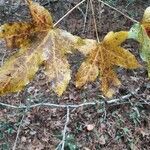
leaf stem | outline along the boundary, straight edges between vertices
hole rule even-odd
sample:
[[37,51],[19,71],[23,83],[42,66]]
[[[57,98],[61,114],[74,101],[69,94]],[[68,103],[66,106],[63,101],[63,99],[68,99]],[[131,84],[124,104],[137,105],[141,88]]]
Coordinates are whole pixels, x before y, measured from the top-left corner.
[[138,21],[125,14],[121,11],[112,6],[107,3],[103,2],[105,1],[99,0],[98,1],[100,2],[114,10],[118,12],[123,15],[123,16],[127,18],[133,22],[136,23],[140,23]]
[[54,27],[58,24],[67,16],[75,9],[84,2],[87,0],[83,0],[80,2],[71,9],[62,17],[52,26]]

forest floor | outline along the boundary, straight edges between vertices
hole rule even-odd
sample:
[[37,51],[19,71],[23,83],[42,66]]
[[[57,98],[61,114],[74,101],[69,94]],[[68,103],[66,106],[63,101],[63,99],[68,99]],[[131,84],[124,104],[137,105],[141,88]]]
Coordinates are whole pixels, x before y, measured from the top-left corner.
[[[74,77],[72,78],[67,90],[62,97],[59,97],[49,89],[49,85],[46,81],[45,75],[43,73],[43,69],[42,66],[40,70],[36,75],[33,81],[21,92],[12,94],[8,94],[0,97],[0,103],[2,103],[20,106],[25,105],[29,106],[40,103],[49,103],[61,105],[72,105],[86,103],[91,103],[95,102],[95,105],[85,105],[77,108],[67,107],[56,107],[42,106],[24,109],[15,109],[3,106],[0,104],[0,150],[50,150],[61,149],[61,144],[65,131],[65,150],[146,150],[150,150],[150,81],[148,78],[146,68],[131,70],[117,68],[118,75],[122,83],[115,96],[109,101],[118,101],[114,103],[109,103],[107,99],[103,97],[101,92],[99,90],[99,82],[98,80],[85,86],[81,89],[76,89],[74,83]],[[87,0],[61,21],[57,26],[70,32],[75,35],[79,35],[82,37],[96,39],[95,35],[95,31],[90,2]],[[129,30],[134,23],[132,20],[107,6],[97,0],[93,0],[95,14],[99,37],[101,41],[109,31]],[[0,1],[0,24],[8,22],[29,20],[30,18],[29,11],[24,1],[4,0],[6,1]],[[150,0],[102,0],[105,2],[119,10],[123,13],[139,21],[141,20],[144,11],[150,4]],[[49,10],[52,14],[55,23],[63,16],[63,15],[81,1],[79,0],[38,0],[39,3]],[[84,58],[80,53],[67,56],[71,65],[71,69],[76,72]],[[138,59],[141,64],[145,65],[141,60],[139,56],[139,46],[137,42],[131,40],[124,43],[124,47],[128,48]],[[0,48],[0,64],[16,51],[8,50],[1,43]]]

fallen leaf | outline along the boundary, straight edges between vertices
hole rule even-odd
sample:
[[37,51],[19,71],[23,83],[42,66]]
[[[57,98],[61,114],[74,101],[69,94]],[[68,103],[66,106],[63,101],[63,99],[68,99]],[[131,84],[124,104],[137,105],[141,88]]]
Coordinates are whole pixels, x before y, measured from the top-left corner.
[[66,54],[72,52],[77,49],[86,55],[96,46],[96,41],[88,39],[83,39],[77,36],[72,35],[66,31],[59,29],[53,28],[53,23],[52,18],[49,12],[45,8],[41,6],[37,3],[30,0],[28,0],[30,10],[32,17],[32,21],[28,23],[20,23],[22,22],[17,23],[5,24],[0,27],[0,38],[5,39],[8,47],[13,48],[15,47],[20,49],[16,54],[7,59],[7,60],[4,64],[0,69],[0,93],[1,95],[12,92],[17,92],[22,90],[24,86],[28,84],[31,81],[38,70],[41,64],[45,64],[45,73],[48,77],[48,81],[51,83],[51,87],[60,97],[66,89],[69,82],[71,78],[71,72],[69,63],[68,63]]
[[32,17],[33,24],[38,27],[42,29],[42,30],[44,29],[48,29],[48,30],[53,27],[53,20],[51,15],[49,11],[44,8],[43,6],[39,5],[39,3],[35,2],[34,2],[31,0],[27,0],[27,1],[29,5],[30,12]]
[[129,33],[129,37],[127,38],[131,38],[139,42],[140,44],[140,55],[143,61],[147,62],[148,77],[149,76],[150,78],[150,7],[148,7],[145,11],[144,16],[143,14],[143,18],[141,22],[141,23],[134,24],[130,30]]
[[96,80],[99,74],[100,76],[99,80],[100,79],[102,83],[102,87],[101,89],[104,95],[110,98],[115,92],[115,87],[119,86],[121,84],[115,72],[114,67],[115,66],[123,67],[129,69],[134,69],[139,67],[140,66],[137,61],[135,57],[128,51],[120,46],[127,38],[128,36],[128,32],[124,31],[120,31],[122,32],[109,32],[101,43],[97,44],[97,48],[92,51],[91,52],[87,57],[85,61],[82,63],[76,75],[76,87],[80,87],[87,83],[87,82]]
[[38,41],[42,41],[39,39],[43,38],[44,34],[43,36],[39,36],[39,38],[38,39],[36,35],[36,41],[29,46],[31,47],[26,47],[22,48],[14,55],[9,58],[0,69],[0,93],[1,95],[12,92],[17,92],[19,91],[32,80],[35,74],[38,70],[40,65],[41,65],[44,60],[44,58],[42,55],[42,49],[41,49],[43,45]]

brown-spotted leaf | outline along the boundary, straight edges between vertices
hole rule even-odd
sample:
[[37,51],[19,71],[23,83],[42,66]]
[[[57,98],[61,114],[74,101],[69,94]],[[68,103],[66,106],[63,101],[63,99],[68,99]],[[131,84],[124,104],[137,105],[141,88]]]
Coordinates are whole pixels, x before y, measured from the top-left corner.
[[[47,49],[46,48],[47,44],[46,46],[44,43],[46,41],[41,41],[42,38],[44,38],[46,33],[41,33],[40,36],[36,36],[36,40],[33,40],[35,41],[31,43],[30,47],[23,47],[14,55],[9,58],[0,69],[0,95],[1,95],[12,92],[16,92],[22,90],[24,86],[28,84],[33,78],[35,74],[38,70],[40,65],[41,65],[44,60],[43,51],[42,53],[43,48]],[[44,45],[44,47],[42,46]]]
[[21,22],[17,22],[15,23],[7,23],[1,26],[0,27],[0,39],[5,39],[7,47],[10,48],[21,48],[19,47],[24,46],[28,44],[29,42],[29,35],[30,37],[32,32],[33,33],[35,29],[33,26],[33,24],[24,22],[25,23]]
[[22,23],[22,27],[20,27],[20,23],[13,23],[12,26],[5,25],[0,28],[5,30],[5,34],[1,29],[0,37],[6,39],[8,47],[21,47],[19,51],[14,55],[9,58],[0,69],[0,94],[4,94],[12,92],[16,92],[22,90],[24,86],[28,84],[33,78],[35,74],[38,70],[41,64],[45,64],[45,72],[51,84],[51,88],[60,96],[66,89],[71,77],[71,72],[69,64],[67,60],[66,54],[72,52],[77,49],[84,54],[87,58],[85,62],[81,66],[77,75],[77,86],[81,86],[90,81],[94,81],[100,73],[102,84],[102,91],[106,96],[111,97],[114,91],[114,87],[118,86],[120,82],[113,68],[115,65],[127,68],[133,69],[138,67],[139,65],[133,55],[121,47],[120,48],[120,44],[127,38],[127,32],[120,32],[116,33],[110,32],[101,43],[97,44],[95,40],[87,39],[83,39],[77,36],[73,36],[73,35],[63,30],[52,28],[53,26],[52,19],[50,13],[43,7],[36,3],[28,0],[30,10],[32,17],[32,23]]
[[40,5],[36,2],[34,2],[31,0],[27,0],[28,2],[30,11],[34,25],[37,26],[42,29],[47,29],[48,27],[48,29],[53,27],[53,22],[52,17],[49,11],[44,8],[44,7]]
[[1,26],[0,27],[0,39],[5,39],[7,47],[10,48],[20,48],[21,46],[25,46],[29,44],[30,40],[32,40],[32,37],[35,33],[43,31],[41,32],[44,32],[50,30],[50,29],[53,25],[51,14],[43,7],[41,6],[37,3],[30,0],[28,0],[28,3],[31,15],[32,15],[32,22],[26,23],[28,22],[21,22],[7,23]]
[[46,44],[49,45],[50,49],[47,51],[45,51],[45,58],[47,58],[47,60],[45,62],[45,74],[46,74],[51,85],[51,87],[54,91],[54,92],[58,94],[58,96],[61,96],[66,89],[68,85],[71,78],[71,73],[70,66],[65,55],[67,50],[71,50],[69,49],[71,45],[68,45],[71,43],[67,43],[61,36],[60,37],[59,30],[51,30],[49,33],[49,37]]
[[[46,68],[45,69],[45,74],[47,75],[48,79],[48,80],[51,84],[51,87],[60,97],[66,89],[68,85],[71,78],[71,73],[70,66],[67,60],[66,55],[67,53],[71,53],[73,49],[83,50],[82,51],[84,54],[89,52],[85,52],[85,50],[86,45],[88,47],[89,45],[89,50],[94,47],[93,40],[81,39],[81,38],[77,36],[73,36],[73,35],[64,30],[58,29],[54,29],[49,31],[49,38],[47,41],[47,45],[50,45],[51,49],[47,51],[45,49],[44,54],[46,59],[47,59],[44,64],[45,64]],[[87,45],[87,41],[89,42]],[[79,43],[80,41],[80,45]]]
[[96,49],[95,49],[88,55],[86,59],[81,65],[76,75],[76,86],[79,87],[83,86],[85,84],[90,81],[94,81],[98,76],[100,73],[100,78],[102,85],[101,84],[101,89],[104,95],[108,97],[112,97],[112,96],[115,92],[115,88],[120,85],[120,82],[115,72],[114,67],[114,66],[118,66],[130,69],[134,69],[139,67],[140,66],[137,61],[135,57],[128,51],[120,46],[127,38],[128,36],[128,32],[122,31],[120,32],[109,32],[101,43],[98,44]]
[[[28,45],[23,45],[19,51],[14,55],[9,58],[0,69],[0,95],[12,92],[16,92],[22,90],[24,86],[28,84],[33,78],[42,63],[45,62],[46,69],[45,72],[51,84],[52,89],[60,96],[66,89],[71,77],[71,72],[69,64],[65,55],[67,53],[71,53],[73,49],[79,49],[85,54],[94,48],[95,41],[88,39],[82,39],[78,36],[74,36],[66,31],[58,29],[52,29],[39,31],[32,26],[30,30],[35,32],[29,32],[29,35],[27,39],[29,41]],[[7,31],[10,31],[0,38],[12,37],[10,36],[15,37],[16,31],[10,30],[11,26],[10,26]],[[19,39],[23,40],[22,36],[13,39],[15,44]],[[17,28],[21,35],[21,31],[19,29],[23,28]],[[89,51],[85,51],[87,47],[89,47]],[[24,41],[21,41],[25,43],[26,39],[25,37],[24,36]],[[12,26],[16,24],[15,22]],[[7,25],[5,29],[8,27]],[[23,33],[24,29],[22,32]]]
[[29,47],[25,47],[20,49],[19,52],[14,55],[8,59],[0,69],[0,95],[12,92],[16,92],[22,90],[24,86],[28,84],[33,78],[35,74],[38,70],[40,66],[44,61],[45,63],[46,68],[45,72],[51,84],[52,89],[60,96],[66,89],[71,77],[71,72],[69,66],[69,64],[66,58],[65,53],[67,53],[68,48],[71,48],[74,44],[70,43],[61,37],[60,30],[55,29],[57,30],[51,30],[48,32],[37,33],[31,42]]

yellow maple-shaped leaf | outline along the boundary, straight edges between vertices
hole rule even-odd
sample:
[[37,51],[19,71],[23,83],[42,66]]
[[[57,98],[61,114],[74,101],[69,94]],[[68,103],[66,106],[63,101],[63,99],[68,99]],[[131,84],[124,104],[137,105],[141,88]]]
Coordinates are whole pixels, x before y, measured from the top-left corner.
[[[40,35],[36,36],[36,41],[35,39],[33,43],[31,43],[30,47],[23,47],[14,55],[9,58],[0,69],[0,95],[6,94],[7,93],[20,91],[26,85],[32,80],[35,74],[38,70],[40,65],[41,65],[44,60],[44,58],[42,54],[43,44],[45,43],[41,42],[41,38],[45,37],[45,35],[46,34],[42,33]],[[46,44],[45,47],[46,49]]]
[[[0,69],[0,94],[2,95],[7,93],[20,91],[26,85],[31,81],[41,65],[45,59],[45,54],[44,56],[43,50],[50,50],[52,45],[47,44],[47,40],[49,39],[49,35],[48,33],[51,28],[52,22],[50,22],[51,16],[45,8],[43,7],[34,2],[29,1],[29,5],[32,16],[33,17],[31,22],[27,23],[28,22],[19,22],[9,23],[5,24],[0,27],[0,39],[5,39],[7,47],[12,48],[20,48],[20,50],[14,55],[9,58]],[[45,22],[47,29],[44,27],[41,27],[41,24],[42,18]],[[42,21],[43,25],[44,26],[44,21],[43,23]]]
[[14,23],[2,25],[0,28],[0,38],[5,39],[8,47],[12,48],[16,47],[21,49],[14,55],[7,59],[3,66],[0,69],[0,95],[12,92],[16,92],[22,90],[24,86],[28,84],[33,78],[35,74],[38,70],[41,64],[45,64],[45,73],[49,80],[48,80],[51,84],[51,88],[60,96],[66,89],[71,77],[71,72],[69,64],[66,57],[66,53],[70,53],[74,50],[77,49],[86,55],[93,49],[96,47],[96,41],[88,39],[82,39],[79,37],[71,34],[66,31],[59,29],[52,28],[53,23],[52,22],[51,16],[46,9],[38,4],[32,1],[28,1],[31,14],[32,14],[32,21],[28,23],[24,22]]
[[45,62],[45,74],[47,75],[48,79],[48,80],[51,84],[51,87],[60,97],[66,89],[68,85],[71,78],[71,73],[70,66],[67,60],[66,55],[67,53],[71,53],[71,50],[76,49],[83,52],[86,55],[85,48],[87,48],[89,45],[89,51],[94,47],[96,43],[94,40],[86,39],[81,39],[81,38],[77,36],[73,36],[73,35],[69,33],[64,30],[58,29],[54,29],[49,31],[49,38],[47,42],[51,47],[51,49],[49,50],[44,50],[44,55],[47,60]]
[[114,67],[115,66],[119,66],[124,68],[133,69],[137,68],[140,66],[137,61],[135,57],[130,52],[120,46],[126,40],[128,36],[128,32],[124,31],[120,31],[122,32],[109,32],[101,43],[97,44],[97,48],[92,51],[91,52],[87,57],[85,61],[82,63],[76,75],[76,86],[79,87],[83,86],[85,84],[90,81],[94,81],[100,74],[101,85],[101,89],[104,95],[110,98],[114,94],[115,90],[115,87],[119,86],[120,82],[115,72]]

